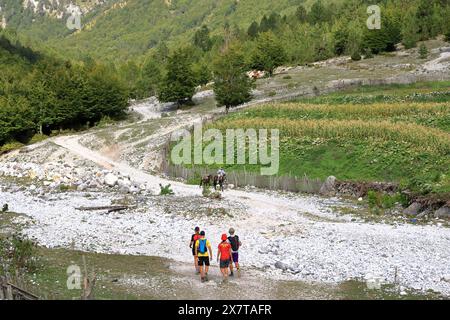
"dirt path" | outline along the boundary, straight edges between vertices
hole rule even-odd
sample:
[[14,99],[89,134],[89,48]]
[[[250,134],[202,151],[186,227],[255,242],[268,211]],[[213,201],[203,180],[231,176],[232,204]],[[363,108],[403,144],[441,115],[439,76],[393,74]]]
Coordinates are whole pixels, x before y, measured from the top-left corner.
[[[161,233],[174,240],[176,248],[169,253],[170,258],[187,263],[191,258],[186,250],[183,235],[195,224],[205,226],[211,239],[217,239],[232,224],[245,238],[244,255],[248,260],[244,263],[249,270],[259,269],[263,276],[281,280],[303,279],[329,283],[339,283],[347,279],[378,275],[390,282],[400,278],[402,284],[418,290],[431,288],[450,295],[450,283],[443,279],[449,278],[450,270],[446,262],[450,259],[450,229],[430,226],[372,224],[350,221],[351,216],[339,216],[327,202],[339,202],[338,198],[333,200],[304,195],[289,196],[276,193],[229,190],[224,193],[226,201],[242,205],[247,208],[239,218],[215,220],[200,218],[196,220],[186,219],[172,213],[170,208],[167,218],[153,208],[148,216],[156,223],[149,224],[146,216],[120,217],[121,225],[112,218],[95,218],[95,246],[101,246],[101,251],[128,254],[136,253],[166,257],[164,239],[154,238],[154,233]],[[80,135],[55,137],[55,143],[80,157],[90,160],[102,167],[125,173],[134,181],[146,184],[155,194],[159,193],[159,184],[170,184],[178,197],[197,199],[202,196],[199,187],[168,180],[135,168],[122,162],[112,160],[100,152],[88,149],[79,143]],[[180,122],[144,139],[149,146],[155,146],[162,141],[160,137],[169,135],[173,131],[201,120],[199,116],[180,114]],[[45,224],[59,223],[64,230],[72,229],[74,234],[81,233],[76,226],[80,218],[78,212],[66,213],[64,225],[60,222],[60,211],[42,221]],[[135,234],[118,232],[124,222]],[[169,207],[183,198],[174,198],[175,203],[167,203]],[[134,143],[124,147],[133,149]],[[275,263],[281,263],[279,268],[274,268]],[[146,243],[149,238],[153,239],[151,244]],[[82,234],[91,233],[81,229]],[[41,229],[35,234],[43,234]]]

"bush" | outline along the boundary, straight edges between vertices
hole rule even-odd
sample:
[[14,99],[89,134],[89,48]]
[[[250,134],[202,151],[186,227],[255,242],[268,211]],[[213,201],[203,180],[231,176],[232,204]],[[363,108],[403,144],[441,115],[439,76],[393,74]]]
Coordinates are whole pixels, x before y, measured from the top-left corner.
[[273,97],[276,96],[277,92],[276,94],[276,91],[270,91],[268,94],[269,97]]
[[34,270],[36,266],[35,264],[36,256],[36,246],[31,240],[25,239],[17,235],[15,235],[10,238],[0,238],[0,257],[3,263],[0,266],[0,273],[7,273],[14,274],[15,271],[20,272],[25,270],[30,271]]
[[209,197],[211,195],[211,191],[210,186],[203,184],[202,187],[202,195],[205,197]]
[[361,60],[361,56],[359,52],[357,51],[356,51],[351,55],[351,59],[354,61],[359,61]]
[[174,193],[172,189],[171,190],[171,185],[169,184],[165,186],[164,187],[161,183],[160,186],[160,190],[161,188],[160,195],[164,196],[165,195],[174,195]]
[[9,142],[11,143],[7,143],[0,147],[0,154],[6,153],[14,150],[19,149],[25,145],[19,142]]
[[48,136],[41,134],[35,134],[31,139],[29,142],[29,144],[34,144],[45,140],[49,137]]
[[293,78],[289,75],[285,75],[287,76],[283,76],[283,79],[288,80]]
[[428,56],[428,50],[426,46],[424,45],[426,44],[421,44],[419,48],[419,55],[420,59],[426,59]]

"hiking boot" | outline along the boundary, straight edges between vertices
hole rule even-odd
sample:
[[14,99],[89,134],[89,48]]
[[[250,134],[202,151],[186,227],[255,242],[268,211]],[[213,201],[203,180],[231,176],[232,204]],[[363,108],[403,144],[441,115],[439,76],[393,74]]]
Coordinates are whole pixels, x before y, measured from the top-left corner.
[[231,272],[230,275],[230,277],[233,277],[234,276],[234,272]]

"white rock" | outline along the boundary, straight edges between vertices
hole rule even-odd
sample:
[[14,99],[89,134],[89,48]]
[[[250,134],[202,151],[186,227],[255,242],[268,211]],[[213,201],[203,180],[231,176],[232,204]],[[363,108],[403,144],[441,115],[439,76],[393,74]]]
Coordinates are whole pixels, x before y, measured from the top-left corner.
[[111,187],[115,186],[116,185],[118,181],[118,177],[111,173],[108,173],[105,177],[104,182],[105,180],[105,184]]

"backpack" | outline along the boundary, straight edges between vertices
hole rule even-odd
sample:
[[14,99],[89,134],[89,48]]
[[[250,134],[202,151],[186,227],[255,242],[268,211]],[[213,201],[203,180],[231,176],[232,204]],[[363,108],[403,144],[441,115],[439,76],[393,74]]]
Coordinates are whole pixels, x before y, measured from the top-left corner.
[[238,251],[239,247],[239,238],[238,236],[230,237],[232,236],[228,237],[228,239],[231,245],[232,251]]
[[198,253],[205,254],[207,251],[207,246],[206,244],[207,240],[205,239],[200,239],[198,240],[199,242]]

